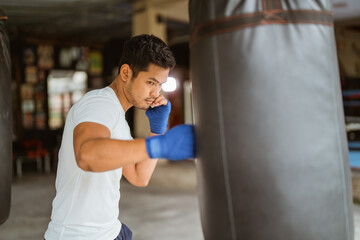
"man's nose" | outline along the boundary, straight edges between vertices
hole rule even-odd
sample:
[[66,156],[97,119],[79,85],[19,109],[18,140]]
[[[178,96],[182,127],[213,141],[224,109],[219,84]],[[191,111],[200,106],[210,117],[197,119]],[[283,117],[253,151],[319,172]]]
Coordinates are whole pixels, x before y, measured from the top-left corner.
[[151,94],[151,96],[155,98],[159,96],[160,94],[161,89],[161,85],[157,86],[156,86],[152,89]]

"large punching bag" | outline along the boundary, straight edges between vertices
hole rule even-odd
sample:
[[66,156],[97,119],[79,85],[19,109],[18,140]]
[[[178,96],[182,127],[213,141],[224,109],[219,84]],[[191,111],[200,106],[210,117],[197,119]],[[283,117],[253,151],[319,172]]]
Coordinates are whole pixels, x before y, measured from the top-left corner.
[[353,240],[352,195],[339,75],[330,0],[255,0],[249,1],[237,0],[191,0],[189,4],[191,32],[190,50],[191,58],[191,73],[198,144],[198,159],[197,163],[199,196],[202,227],[205,239],[284,240]]
[[7,219],[9,215],[10,209],[11,188],[12,174],[12,129],[11,118],[12,114],[11,101],[11,67],[10,62],[9,41],[6,28],[6,21],[7,17],[0,8],[0,224],[4,223]]

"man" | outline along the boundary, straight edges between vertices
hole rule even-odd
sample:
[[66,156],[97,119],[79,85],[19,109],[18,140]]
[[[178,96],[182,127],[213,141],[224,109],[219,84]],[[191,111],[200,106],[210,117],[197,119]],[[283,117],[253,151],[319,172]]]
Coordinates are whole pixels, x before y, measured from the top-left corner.
[[[195,157],[193,125],[179,125],[166,132],[171,106],[170,102],[160,94],[161,85],[166,82],[169,72],[175,65],[175,60],[168,46],[160,39],[152,35],[141,35],[132,38],[125,43],[119,66],[119,73],[115,80],[107,87],[89,92],[82,97],[69,111],[64,130],[59,156],[56,184],[56,196],[53,202],[51,220],[45,235],[45,240],[98,240],[131,239],[131,231],[118,220],[119,211],[118,204],[120,197],[120,180],[123,174],[131,184],[138,186],[147,186],[157,162],[156,158],[165,158],[176,160],[191,158]],[[125,119],[125,112],[132,106],[146,110],[146,114],[149,119],[151,133],[147,139],[132,139],[128,125]]]

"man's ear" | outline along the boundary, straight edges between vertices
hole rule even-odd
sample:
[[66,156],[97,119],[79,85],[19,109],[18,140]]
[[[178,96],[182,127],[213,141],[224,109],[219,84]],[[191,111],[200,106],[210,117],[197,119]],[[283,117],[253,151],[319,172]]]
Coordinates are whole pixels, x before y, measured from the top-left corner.
[[119,73],[121,77],[122,81],[127,81],[131,79],[132,75],[132,71],[129,65],[127,64],[123,64],[120,69],[120,73]]

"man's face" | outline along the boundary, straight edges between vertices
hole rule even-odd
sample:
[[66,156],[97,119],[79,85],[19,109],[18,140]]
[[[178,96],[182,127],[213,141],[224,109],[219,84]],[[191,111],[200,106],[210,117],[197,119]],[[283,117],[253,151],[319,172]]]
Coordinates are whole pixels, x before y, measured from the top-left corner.
[[131,79],[127,82],[125,90],[126,90],[127,99],[129,103],[138,108],[143,109],[148,109],[151,104],[160,94],[162,84],[166,82],[169,73],[169,69],[165,69],[160,67],[153,64],[150,64],[147,71],[140,71],[135,79]]

